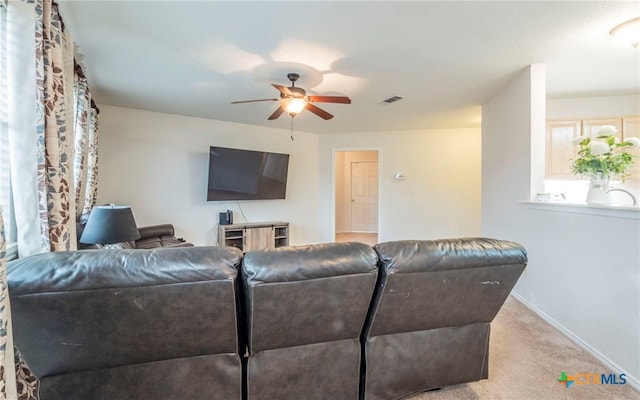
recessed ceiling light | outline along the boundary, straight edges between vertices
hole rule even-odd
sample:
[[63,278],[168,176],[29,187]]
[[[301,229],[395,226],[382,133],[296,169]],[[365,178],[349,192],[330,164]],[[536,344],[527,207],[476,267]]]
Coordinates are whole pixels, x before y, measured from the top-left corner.
[[612,29],[609,33],[613,36],[615,40],[625,44],[627,44],[637,48],[640,43],[640,17],[630,20],[618,25]]

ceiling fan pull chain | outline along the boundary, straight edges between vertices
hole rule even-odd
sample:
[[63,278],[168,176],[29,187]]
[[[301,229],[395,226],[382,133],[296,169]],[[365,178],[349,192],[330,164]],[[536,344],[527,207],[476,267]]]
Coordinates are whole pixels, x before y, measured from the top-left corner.
[[294,126],[293,128],[294,122],[294,118],[292,115],[291,120],[291,125],[290,123],[291,132],[291,137],[290,135],[291,141],[294,141],[293,132],[294,134]]

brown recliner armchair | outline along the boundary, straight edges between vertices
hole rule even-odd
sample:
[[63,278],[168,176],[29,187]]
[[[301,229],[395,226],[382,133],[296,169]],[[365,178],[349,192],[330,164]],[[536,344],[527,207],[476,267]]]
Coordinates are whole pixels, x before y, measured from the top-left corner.
[[518,243],[482,238],[424,241],[402,241],[382,243],[374,246],[380,259],[380,279],[362,337],[363,353],[366,361],[361,388],[365,400],[384,400],[399,399],[414,393],[450,385],[487,379],[490,324],[503,304],[527,264],[526,251]]
[[[137,228],[141,237],[135,241],[123,243],[121,248],[134,249],[149,249],[167,247],[192,247],[194,244],[186,242],[183,238],[176,238],[173,224],[161,224]],[[100,246],[93,244],[86,244],[79,242],[86,222],[76,223],[77,240],[79,250],[90,249],[96,249]]]
[[138,228],[141,237],[135,241],[135,249],[148,249],[160,247],[190,247],[194,245],[186,242],[181,238],[176,238],[173,224],[163,224],[159,225],[155,225]]

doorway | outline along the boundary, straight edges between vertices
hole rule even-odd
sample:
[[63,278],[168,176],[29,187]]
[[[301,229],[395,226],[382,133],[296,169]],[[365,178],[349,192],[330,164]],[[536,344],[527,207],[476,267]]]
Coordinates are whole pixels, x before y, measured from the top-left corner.
[[335,238],[336,242],[351,241],[357,241],[373,245],[377,243],[378,237],[378,150],[360,150],[358,151],[339,151],[335,153],[334,175],[335,189]]

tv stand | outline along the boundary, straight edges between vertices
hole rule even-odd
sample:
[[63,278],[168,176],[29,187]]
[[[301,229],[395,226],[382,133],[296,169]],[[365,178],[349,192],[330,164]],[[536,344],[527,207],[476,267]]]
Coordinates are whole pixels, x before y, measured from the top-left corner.
[[268,221],[270,222],[247,223],[240,223],[228,225],[219,225],[218,230],[218,245],[223,246],[230,246],[237,247],[245,253],[249,251],[275,248],[289,245],[289,223],[280,221]]

